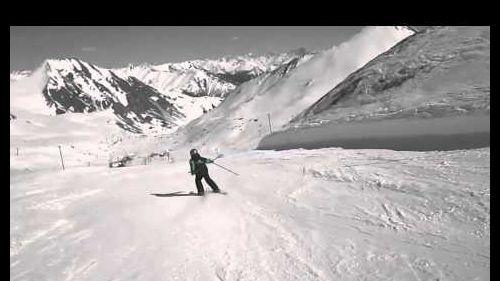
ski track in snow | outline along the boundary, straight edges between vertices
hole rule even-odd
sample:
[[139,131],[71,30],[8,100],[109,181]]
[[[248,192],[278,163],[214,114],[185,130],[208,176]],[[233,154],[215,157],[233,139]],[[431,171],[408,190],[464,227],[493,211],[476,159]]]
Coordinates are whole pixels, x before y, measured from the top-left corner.
[[226,156],[218,160],[219,164],[236,169],[242,176],[237,177],[213,166],[209,167],[212,177],[228,195],[208,194],[204,197],[160,197],[151,195],[195,190],[193,178],[186,173],[187,161],[112,169],[97,167],[70,169],[64,172],[32,173],[24,177],[17,174],[11,181],[11,280],[341,280],[489,280],[490,256],[489,148],[473,150],[438,152],[401,152],[386,150],[349,150],[335,149],[274,151],[256,151]]

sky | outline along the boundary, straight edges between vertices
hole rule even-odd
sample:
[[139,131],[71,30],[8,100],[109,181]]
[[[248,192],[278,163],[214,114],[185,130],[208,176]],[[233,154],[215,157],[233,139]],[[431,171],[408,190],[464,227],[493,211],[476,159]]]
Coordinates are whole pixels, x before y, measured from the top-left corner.
[[19,70],[35,70],[45,59],[56,58],[75,57],[102,67],[111,68],[143,63],[158,64],[204,58],[217,58],[230,55],[241,55],[251,53],[260,55],[272,52],[283,52],[303,47],[309,51],[326,49],[344,42],[361,30],[363,26],[114,26],[51,26],[10,26],[10,71]]

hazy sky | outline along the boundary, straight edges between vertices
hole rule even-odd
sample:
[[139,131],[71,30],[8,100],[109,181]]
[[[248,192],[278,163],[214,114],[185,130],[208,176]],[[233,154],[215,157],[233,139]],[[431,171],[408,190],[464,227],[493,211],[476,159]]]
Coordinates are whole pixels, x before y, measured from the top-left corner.
[[362,26],[282,26],[242,26],[238,27],[228,26],[175,26],[156,26],[129,27],[125,26],[109,27],[44,27],[40,26],[32,27],[10,27],[10,70],[36,69],[46,58],[76,57],[103,67],[125,67],[128,63],[137,64],[145,62],[153,64],[182,61],[199,58],[216,58],[228,55],[240,55],[248,53],[261,54],[286,51],[303,47],[309,50],[320,50],[342,43],[361,30]]

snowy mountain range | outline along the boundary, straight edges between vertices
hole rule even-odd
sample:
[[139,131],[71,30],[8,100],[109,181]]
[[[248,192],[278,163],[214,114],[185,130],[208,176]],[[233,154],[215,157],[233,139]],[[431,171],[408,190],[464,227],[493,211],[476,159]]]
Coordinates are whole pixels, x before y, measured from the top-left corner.
[[118,75],[125,77],[132,76],[157,89],[163,93],[171,93],[169,92],[182,93],[194,97],[206,96],[215,97],[225,97],[227,93],[233,90],[239,85],[260,75],[271,71],[277,68],[298,56],[302,56],[306,51],[303,49],[299,49],[288,52],[279,54],[259,56],[257,57],[250,54],[234,57],[224,57],[216,60],[202,59],[189,61],[178,63],[170,63],[153,66],[154,65],[144,64],[136,66],[130,65],[127,67],[114,70]]
[[[89,113],[111,109],[117,116],[117,125],[130,132],[151,134],[168,132],[217,107],[227,94],[241,84],[264,73],[273,71],[281,65],[300,55],[303,49],[281,54],[256,57],[250,55],[239,57],[223,58],[216,60],[199,60],[153,66],[149,65],[130,66],[119,69],[106,69],[75,58],[46,60],[43,65],[40,79],[44,85],[40,92],[46,104],[47,111],[55,114],[74,113]],[[17,83],[11,90],[33,73],[29,71],[11,72],[11,83]],[[24,107],[25,99],[21,103],[11,102],[11,107]]]

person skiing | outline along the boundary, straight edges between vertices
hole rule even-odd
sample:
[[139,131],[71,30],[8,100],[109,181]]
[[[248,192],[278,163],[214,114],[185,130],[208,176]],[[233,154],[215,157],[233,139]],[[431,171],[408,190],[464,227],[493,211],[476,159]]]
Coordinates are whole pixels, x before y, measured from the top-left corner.
[[201,180],[204,178],[207,183],[211,188],[215,192],[220,192],[220,190],[215,182],[210,178],[206,164],[209,163],[213,163],[213,160],[208,159],[200,156],[200,155],[196,149],[191,149],[190,152],[191,159],[189,160],[190,168],[191,175],[195,175],[195,179],[196,187],[198,192],[197,195],[202,196],[204,195],[204,190],[203,185]]

